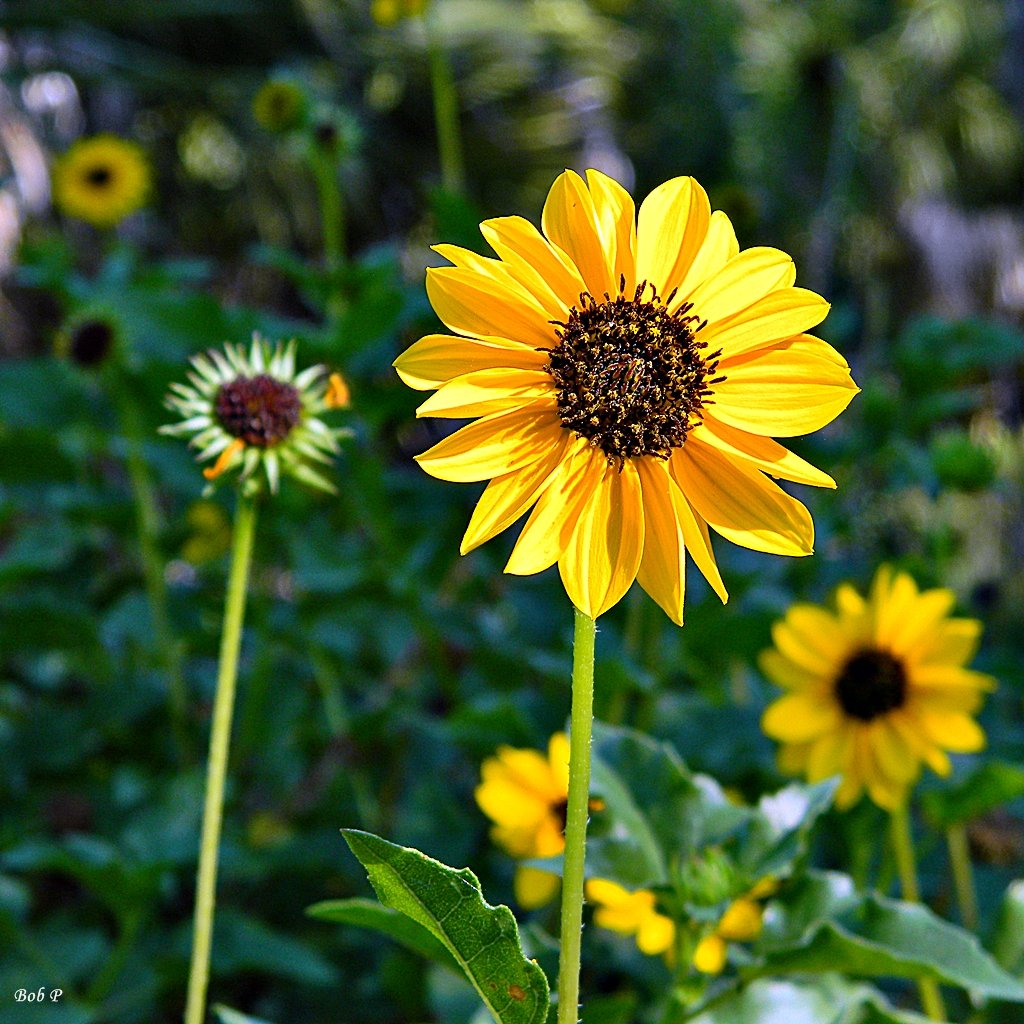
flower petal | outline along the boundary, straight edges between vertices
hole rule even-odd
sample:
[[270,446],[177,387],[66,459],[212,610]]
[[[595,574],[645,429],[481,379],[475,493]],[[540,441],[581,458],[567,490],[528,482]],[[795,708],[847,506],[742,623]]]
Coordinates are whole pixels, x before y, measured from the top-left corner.
[[673,312],[687,300],[689,295],[703,282],[719,272],[724,265],[740,251],[734,229],[727,215],[722,211],[716,211],[710,216],[705,237],[693,260],[681,281],[671,281],[671,288],[678,287],[677,297],[669,304],[669,309]]
[[683,607],[685,587],[685,572],[684,541],[671,492],[676,487],[661,461],[641,458],[635,461],[641,483],[645,529],[643,552],[636,580],[678,626],[683,624]]
[[682,449],[677,449],[670,461],[671,470],[687,499],[710,527],[730,541],[755,550],[787,555],[807,555],[813,552],[813,523],[807,509],[761,473],[727,457],[690,435]]
[[550,872],[526,866],[517,866],[513,882],[515,897],[519,905],[527,910],[539,908],[553,900],[560,886],[560,877]]
[[872,722],[868,730],[872,747],[878,767],[886,777],[901,785],[905,785],[915,780],[920,772],[920,761],[913,749],[907,744],[899,730],[888,720],[888,716],[882,716]]
[[469,373],[445,383],[416,410],[417,417],[469,418],[517,408],[531,403],[555,405],[557,397],[549,374],[542,370],[525,370],[502,368],[492,368]]
[[605,292],[614,292],[615,287],[600,230],[598,216],[593,199],[584,181],[574,171],[566,170],[556,180],[550,190],[542,212],[542,228],[548,239],[563,250],[577,266],[590,294],[599,299]]
[[520,291],[511,289],[490,278],[458,266],[427,269],[426,288],[431,304],[441,321],[453,331],[483,339],[512,336],[515,340],[550,349],[557,341],[548,312]]
[[985,733],[973,718],[966,713],[951,711],[940,711],[929,708],[918,710],[918,717],[926,734],[931,741],[949,751],[956,753],[968,753],[983,750],[986,744]]
[[974,656],[979,646],[982,624],[978,620],[955,618],[940,624],[926,646],[922,645],[918,654],[921,662],[929,664],[947,664],[959,666],[967,664]]
[[624,293],[632,297],[636,287],[636,240],[637,236],[635,206],[632,197],[620,184],[610,177],[596,170],[590,169],[586,172],[587,180],[596,210],[600,232],[612,274],[614,290],[618,289],[624,278]]
[[408,386],[417,390],[431,390],[456,377],[479,370],[500,367],[519,369],[540,369],[548,363],[548,353],[522,343],[501,338],[493,338],[483,341],[441,334],[433,334],[421,338],[395,360],[393,364],[400,377]]
[[710,324],[716,323],[742,311],[771,292],[792,285],[795,279],[795,266],[792,257],[778,249],[767,247],[751,247],[736,254],[716,273],[705,280],[687,295],[687,301],[693,304],[693,313]]
[[769,648],[761,652],[758,657],[758,665],[762,673],[777,686],[786,689],[801,690],[822,688],[823,678],[821,674],[813,671],[793,661],[774,648]]
[[517,410],[492,414],[462,428],[415,459],[433,477],[456,482],[472,482],[503,475],[533,464],[557,443],[564,429],[555,411],[544,403],[537,403]]
[[620,468],[606,464],[595,489],[580,513],[573,535],[559,560],[559,572],[569,597],[580,611],[595,619],[620,600],[635,579],[641,560],[645,533],[641,484],[636,468],[628,459]]
[[681,283],[706,237],[711,216],[710,205],[706,193],[694,179],[688,176],[674,178],[655,188],[642,202],[638,216],[637,243],[637,281],[653,284],[662,298],[666,298],[671,289]]
[[768,735],[778,740],[789,743],[805,743],[816,739],[824,733],[835,730],[840,722],[840,712],[834,701],[817,699],[801,693],[792,693],[779,698],[765,709],[761,722],[762,730]]
[[801,288],[789,287],[770,292],[743,310],[723,320],[708,324],[699,337],[713,350],[721,349],[723,360],[734,358],[745,353],[800,334],[820,323],[828,313],[829,304],[816,293]]

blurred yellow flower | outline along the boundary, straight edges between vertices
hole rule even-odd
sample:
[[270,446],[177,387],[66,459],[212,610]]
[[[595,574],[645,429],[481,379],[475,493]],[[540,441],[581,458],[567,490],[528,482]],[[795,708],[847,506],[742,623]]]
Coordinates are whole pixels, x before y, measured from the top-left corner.
[[[551,736],[546,755],[540,751],[501,746],[495,756],[484,760],[481,769],[481,782],[475,790],[475,798],[480,808],[494,823],[491,833],[492,840],[516,859],[546,858],[562,854],[565,845],[564,834],[568,787],[569,741],[564,732]],[[559,876],[535,868],[518,866],[514,882],[516,899],[523,907],[531,909],[542,905],[554,897],[559,885]]]
[[424,471],[441,479],[464,482],[489,480],[461,543],[464,554],[506,529],[532,509],[504,571],[525,576],[557,564],[568,595],[579,610],[594,618],[613,607],[636,579],[675,622],[682,623],[686,551],[722,599],[728,598],[711,547],[708,527],[734,543],[775,554],[806,555],[813,550],[813,525],[807,509],[768,477],[833,488],[833,480],[770,438],[809,433],[834,420],[857,392],[846,363],[828,343],[806,334],[830,308],[823,298],[795,285],[794,261],[776,248],[756,247],[740,251],[732,226],[692,177],[678,177],[656,188],[635,213],[633,200],[617,182],[592,169],[585,180],[570,170],[557,177],[544,206],[541,232],[520,216],[487,220],[480,229],[500,258],[490,259],[450,244],[434,248],[454,266],[427,270],[427,292],[440,320],[454,333],[427,335],[396,360],[396,370],[409,387],[437,392],[419,407],[417,415],[476,419],[417,458]]
[[54,203],[66,214],[98,227],[112,227],[144,205],[148,198],[151,186],[151,168],[144,151],[136,144],[111,134],[101,134],[75,142],[55,163],[52,174]]
[[783,771],[805,774],[812,783],[837,774],[843,776],[835,801],[840,809],[849,808],[865,790],[874,802],[889,811],[900,806],[919,775],[922,761],[942,776],[952,771],[947,752],[973,752],[984,748],[985,735],[972,716],[995,684],[990,676],[965,668],[978,647],[982,624],[975,620],[949,617],[956,600],[950,589],[919,590],[911,576],[884,566],[878,570],[866,601],[850,584],[842,584],[836,592],[836,613],[808,604],[796,604],[773,627],[774,648],[761,653],[760,665],[766,676],[788,692],[767,708],[761,722],[765,733],[783,744],[778,757]]
[[372,0],[370,11],[375,22],[383,27],[393,26],[403,19],[421,16],[424,12],[427,5],[427,0]]
[[596,925],[624,935],[635,936],[638,948],[646,955],[657,955],[667,953],[671,950],[675,937],[675,925],[671,919],[657,911],[655,894],[647,890],[629,891],[611,881],[600,879],[591,879],[585,884],[586,900],[597,905],[593,919]]
[[702,973],[715,974],[722,972],[726,962],[728,942],[747,942],[756,939],[762,930],[763,909],[753,892],[732,902],[718,922],[713,932],[703,937],[698,943],[693,955],[693,966]]

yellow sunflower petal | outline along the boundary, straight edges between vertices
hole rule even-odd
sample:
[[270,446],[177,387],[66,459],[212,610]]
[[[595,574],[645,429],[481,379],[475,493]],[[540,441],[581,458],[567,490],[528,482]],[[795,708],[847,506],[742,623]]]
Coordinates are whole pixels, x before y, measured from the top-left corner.
[[431,390],[454,378],[468,373],[497,367],[540,370],[549,360],[546,351],[538,351],[531,346],[506,339],[492,338],[485,342],[448,335],[434,334],[420,339],[395,360],[393,364],[400,377],[408,386],[417,390]]
[[[849,639],[840,621],[828,610],[808,603],[798,603],[790,607],[785,616],[784,623],[787,630],[791,631],[804,650],[814,654],[813,665],[824,666],[826,671],[833,672],[845,659],[850,652]],[[795,660],[795,654],[788,648],[779,648]],[[805,664],[811,665],[810,660],[804,660]]]
[[539,827],[550,812],[550,804],[545,798],[530,789],[525,789],[508,777],[496,777],[484,781],[476,789],[474,795],[478,805],[485,815],[502,826],[532,831]]
[[701,333],[701,340],[707,343],[711,351],[721,349],[723,360],[735,359],[746,353],[801,334],[820,323],[828,313],[829,304],[817,294],[805,289],[790,287],[772,291],[740,312],[722,321],[710,323]]
[[900,734],[907,745],[937,774],[947,778],[952,772],[952,764],[947,754],[924,736],[923,730],[915,714],[907,706],[889,716],[890,723]]
[[529,345],[551,348],[557,341],[549,313],[533,300],[491,279],[458,267],[428,268],[426,288],[431,304],[442,323],[455,332],[483,339],[511,337]]
[[814,740],[823,734],[837,728],[840,723],[840,711],[832,700],[819,700],[801,693],[786,694],[768,706],[762,717],[761,728],[769,736],[786,743],[805,743]]
[[712,934],[704,937],[700,940],[693,954],[693,966],[701,973],[712,975],[719,974],[724,968],[727,956],[727,946],[725,940],[716,934]]
[[645,199],[639,208],[637,236],[637,279],[654,285],[664,300],[674,287],[681,285],[707,235],[711,213],[707,194],[692,177],[677,177],[657,187]]
[[621,469],[607,464],[595,490],[580,513],[575,530],[558,563],[560,575],[570,599],[579,610],[593,618],[597,618],[620,600],[635,579],[642,556],[645,529],[640,478],[633,463],[626,460]]
[[909,784],[917,778],[920,770],[918,758],[913,748],[907,744],[901,732],[888,720],[888,716],[881,716],[870,723],[868,730],[872,747],[878,766],[887,778],[901,785]]
[[740,942],[750,942],[757,938],[762,931],[763,913],[762,907],[754,900],[740,897],[730,904],[717,925],[716,931],[724,940]]
[[984,732],[974,719],[965,713],[950,711],[940,711],[929,708],[918,710],[918,718],[927,736],[936,744],[949,751],[956,753],[970,753],[982,750],[986,744],[986,738]]
[[544,456],[559,440],[564,430],[554,409],[543,403],[511,411],[493,414],[467,425],[416,458],[421,467],[432,476],[449,481],[472,482],[506,474],[533,464]]
[[837,587],[835,597],[836,605],[841,617],[844,621],[856,620],[863,616],[867,608],[867,603],[850,583],[843,583]]
[[781,773],[788,775],[797,775],[802,774],[806,771],[808,758],[812,744],[787,744],[780,746],[777,755],[777,764]]
[[710,527],[732,542],[755,550],[784,555],[809,555],[813,549],[813,523],[805,507],[782,490],[761,473],[727,457],[691,436],[682,449],[677,449],[671,459],[673,473],[687,499]]
[[919,594],[916,599],[907,609],[907,613],[899,622],[896,629],[890,635],[889,642],[894,653],[906,657],[913,656],[920,647],[927,644],[941,621],[945,620],[955,604],[956,598],[952,590],[943,588],[929,590]]
[[553,781],[559,792],[568,795],[570,748],[570,740],[565,732],[557,732],[550,737],[548,748],[548,759]]
[[575,263],[591,295],[599,299],[605,292],[613,293],[616,289],[602,241],[597,213],[593,199],[584,181],[574,171],[566,170],[556,180],[550,190],[542,212],[542,228],[548,239],[563,250]]
[[630,894],[621,886],[609,880],[595,878],[587,881],[585,887],[587,901],[608,906],[614,906],[629,901]]
[[847,723],[833,731],[822,735],[812,743],[808,751],[806,768],[808,780],[815,783],[836,775],[849,775],[854,768],[853,759],[856,735],[856,728]]
[[685,497],[675,477],[670,463],[669,469],[675,489],[671,493],[687,550],[694,563],[723,603],[728,602],[728,593],[723,581],[713,552],[708,528],[706,523],[695,511],[692,505]]
[[514,575],[530,575],[543,571],[558,561],[571,538],[581,511],[589,497],[603,468],[604,461],[583,439],[571,438],[567,446],[567,453],[542,490],[535,506],[521,532],[504,571]]
[[692,428],[691,435],[731,457],[738,459],[776,479],[783,479],[808,485],[835,488],[835,481],[829,476],[770,438],[747,432],[728,425],[718,420],[709,412],[705,411],[703,421]]
[[552,384],[550,375],[542,370],[492,368],[469,373],[445,383],[416,410],[417,417],[469,418],[519,408],[530,403],[555,405],[557,396]]
[[771,292],[792,285],[795,279],[795,267],[792,257],[780,250],[768,247],[753,247],[742,251],[730,259],[720,270],[697,287],[687,297],[687,301],[692,302],[694,314],[710,323],[718,322],[740,312]]
[[546,453],[533,464],[518,471],[493,478],[488,484],[475,507],[460,547],[461,554],[466,554],[513,524],[532,506],[564,458],[570,439],[570,434],[563,430],[560,436]]
[[778,649],[772,648],[761,652],[758,658],[758,665],[763,674],[778,686],[787,689],[801,690],[808,689],[822,689],[826,685],[822,675],[803,666],[786,657]]
[[615,289],[625,279],[624,294],[632,296],[636,287],[636,213],[633,199],[620,184],[601,172],[591,169],[586,172],[587,180],[594,202],[600,231],[608,257]]
[[810,354],[794,346],[755,351],[748,359],[733,361],[718,371],[726,380],[714,385],[713,415],[717,421],[757,434],[787,437],[816,431],[837,417],[859,391],[846,367]]
[[645,535],[643,553],[637,576],[638,582],[677,625],[682,625],[685,584],[684,541],[671,491],[675,486],[661,460],[639,459],[636,464],[641,483],[644,509]]
[[660,955],[672,947],[675,937],[675,926],[673,921],[666,916],[658,913],[653,913],[644,918],[637,932],[636,939],[637,945],[641,952],[649,956]]
[[997,684],[994,678],[984,673],[962,668],[954,664],[926,664],[914,664],[910,677],[910,683],[912,691],[920,689],[934,690],[951,689],[967,689],[976,692],[986,692],[994,690]]
[[678,291],[674,300],[669,305],[669,309],[674,311],[687,301],[691,292],[703,282],[719,272],[723,266],[739,252],[739,248],[734,229],[727,215],[721,211],[715,211],[710,217],[704,239],[681,281],[671,279],[668,291],[678,286]]
[[938,626],[927,644],[922,644],[918,654],[920,662],[926,664],[945,664],[961,666],[969,662],[974,656],[979,646],[982,627],[981,621],[968,619],[951,619]]
[[534,225],[523,217],[511,216],[484,221],[481,225],[482,234],[494,250],[528,285],[541,300],[544,289],[549,289],[566,310],[579,303],[580,294],[586,290],[586,285],[570,258],[546,239]]
[[518,866],[514,878],[514,891],[516,900],[521,907],[528,910],[536,909],[552,901],[560,888],[560,876],[539,869],[526,866]]

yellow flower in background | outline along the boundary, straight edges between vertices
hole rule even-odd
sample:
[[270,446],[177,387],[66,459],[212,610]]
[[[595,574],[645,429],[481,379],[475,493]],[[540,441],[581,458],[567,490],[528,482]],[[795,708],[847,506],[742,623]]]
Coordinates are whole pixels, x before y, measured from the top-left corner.
[[900,806],[924,763],[943,776],[952,770],[947,752],[974,752],[984,748],[985,735],[972,716],[995,684],[991,677],[965,668],[978,647],[982,624],[976,620],[949,617],[956,599],[949,589],[919,590],[911,576],[884,566],[878,570],[866,601],[849,583],[837,588],[835,613],[809,604],[796,604],[772,628],[775,647],[762,653],[760,664],[766,676],[789,692],[766,708],[761,724],[766,734],[782,743],[779,758],[783,771],[803,774],[813,783],[837,774],[843,776],[835,801],[840,809],[849,808],[865,790],[876,805],[891,810]]
[[480,230],[499,257],[495,260],[449,244],[434,248],[454,266],[427,270],[427,290],[434,309],[453,334],[431,334],[416,343],[394,362],[399,375],[412,388],[437,391],[418,409],[418,416],[477,418],[417,458],[424,471],[444,480],[488,481],[461,545],[465,554],[530,513],[504,571],[525,576],[557,564],[569,598],[592,618],[610,609],[636,580],[676,623],[682,623],[686,551],[724,602],[728,598],[711,547],[708,527],[740,546],[783,555],[810,554],[814,528],[806,508],[769,477],[834,488],[833,480],[771,439],[816,431],[837,416],[857,392],[846,363],[828,343],[804,333],[824,319],[829,307],[819,295],[794,286],[794,261],[776,248],[740,249],[729,221],[691,177],[676,178],[653,190],[635,215],[633,200],[616,181],[592,169],[585,180],[569,170],[557,178],[543,207],[542,232],[519,216],[484,221]]
[[700,972],[706,974],[718,974],[723,970],[726,962],[729,942],[749,942],[757,938],[762,930],[763,918],[763,905],[757,900],[771,894],[775,888],[774,880],[769,880],[771,885],[764,886],[760,884],[752,889],[750,893],[733,901],[719,920],[712,933],[706,935],[698,942],[693,955],[693,966]]
[[53,197],[56,204],[64,213],[98,227],[112,227],[142,207],[147,201],[151,186],[151,168],[144,151],[136,144],[111,134],[102,134],[77,141],[55,162],[52,174]]
[[374,21],[383,27],[391,27],[403,19],[421,16],[424,12],[427,4],[427,0],[372,0],[370,11]]
[[[551,736],[546,755],[540,751],[501,746],[494,757],[484,760],[481,769],[481,782],[475,790],[475,798],[480,808],[494,823],[491,833],[493,841],[516,859],[546,858],[562,854],[565,845],[564,832],[568,790],[569,740],[564,732]],[[550,901],[558,890],[560,881],[557,875],[527,866],[518,866],[514,882],[516,899],[525,908],[532,909]]]
[[675,925],[671,919],[657,911],[655,894],[647,890],[629,891],[611,881],[600,879],[587,880],[585,888],[587,901],[597,905],[593,918],[595,925],[629,936],[635,936],[638,948],[646,955],[657,955],[667,953],[672,949],[675,938]]

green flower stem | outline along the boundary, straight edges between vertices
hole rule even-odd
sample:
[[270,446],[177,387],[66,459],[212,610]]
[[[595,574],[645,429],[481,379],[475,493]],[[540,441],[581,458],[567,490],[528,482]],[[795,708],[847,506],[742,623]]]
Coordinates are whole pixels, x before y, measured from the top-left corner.
[[126,382],[119,382],[115,387],[126,445],[126,463],[135,503],[139,548],[159,667],[166,674],[172,731],[182,756],[187,760],[191,760],[187,726],[187,691],[183,671],[181,646],[174,636],[170,621],[163,559],[160,553],[158,539],[162,525],[159,508],[143,451],[145,433],[136,403]]
[[585,849],[589,806],[590,756],[593,715],[594,659],[596,627],[594,619],[574,608],[575,621],[574,630],[569,779],[566,819],[561,914],[561,948],[558,987],[558,1024],[576,1024],[578,1017]]
[[964,823],[955,823],[947,826],[946,833],[947,844],[953,878],[962,924],[968,931],[976,931],[978,924],[978,912],[972,865],[966,829]]
[[330,278],[330,282],[327,313],[332,322],[337,320],[344,309],[344,297],[340,287],[339,274],[345,262],[345,215],[337,173],[337,163],[333,155],[315,150],[310,155],[310,167],[316,184],[321,214],[325,268]]
[[254,499],[239,494],[234,526],[230,569],[227,587],[216,692],[211,733],[198,872],[191,961],[185,1024],[204,1024],[216,891],[217,862],[222,820],[224,791],[239,653],[256,518]]
[[[909,813],[905,803],[891,812],[891,840],[903,899],[912,903],[921,903],[917,878],[915,858]],[[917,983],[922,1007],[926,1016],[932,1021],[947,1021],[945,1009],[938,983],[933,978],[920,978]]]
[[425,23],[437,136],[443,186],[449,193],[462,194],[465,188],[465,176],[457,89],[451,65],[445,50],[427,16]]

